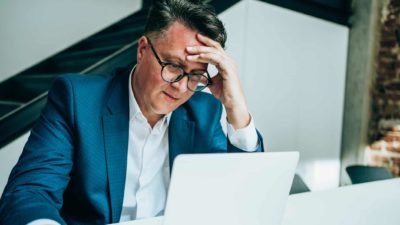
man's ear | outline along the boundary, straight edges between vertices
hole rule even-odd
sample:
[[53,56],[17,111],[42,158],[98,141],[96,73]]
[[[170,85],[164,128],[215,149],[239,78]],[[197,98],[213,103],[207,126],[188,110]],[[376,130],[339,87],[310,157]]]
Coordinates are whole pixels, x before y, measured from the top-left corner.
[[147,48],[148,44],[147,38],[144,36],[143,36],[138,40],[137,57],[137,64],[139,64],[142,60],[144,54],[144,50]]

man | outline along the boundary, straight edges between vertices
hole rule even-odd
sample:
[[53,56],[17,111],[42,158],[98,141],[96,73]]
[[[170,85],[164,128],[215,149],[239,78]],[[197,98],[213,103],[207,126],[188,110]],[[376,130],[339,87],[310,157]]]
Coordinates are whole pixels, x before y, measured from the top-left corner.
[[[150,12],[144,35],[138,40],[137,65],[133,68],[116,70],[112,75],[95,75],[91,76],[69,75],[57,79],[48,95],[48,102],[25,147],[22,155],[12,172],[0,204],[0,224],[103,224],[163,215],[170,173],[175,156],[185,153],[243,152],[263,151],[262,139],[257,133],[246,105],[235,64],[223,49],[226,38],[224,27],[210,8],[203,4],[180,0],[162,0],[155,3]],[[226,110],[228,126],[228,140],[223,132],[220,121],[223,104]],[[207,71],[208,63],[216,66],[218,74],[211,79]],[[208,86],[212,94],[200,92]]]

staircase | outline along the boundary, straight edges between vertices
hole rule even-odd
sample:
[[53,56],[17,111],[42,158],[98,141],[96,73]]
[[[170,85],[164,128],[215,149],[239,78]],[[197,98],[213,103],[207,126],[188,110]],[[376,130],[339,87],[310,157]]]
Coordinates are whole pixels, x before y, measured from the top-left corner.
[[[148,8],[146,7],[122,20],[55,55],[23,71],[0,83],[0,149],[4,146],[32,128],[46,102],[47,97],[47,93],[51,86],[54,79],[61,74],[70,73],[92,74],[95,73],[106,73],[117,67],[133,65],[136,63],[136,56],[137,40],[143,34]],[[239,0],[228,0],[220,1],[214,0],[209,3],[214,6],[218,14],[234,4]]]

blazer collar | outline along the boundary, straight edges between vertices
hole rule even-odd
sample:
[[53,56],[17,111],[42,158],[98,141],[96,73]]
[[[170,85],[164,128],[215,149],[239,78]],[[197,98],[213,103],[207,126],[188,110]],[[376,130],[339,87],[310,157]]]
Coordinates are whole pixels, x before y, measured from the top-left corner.
[[108,178],[109,197],[110,201],[112,222],[114,223],[119,221],[122,208],[124,193],[126,175],[128,142],[129,126],[128,82],[129,74],[129,70],[120,69],[115,71],[111,85],[105,99],[106,101],[106,106],[102,118],[105,149],[106,163]]
[[169,139],[169,159],[170,171],[172,171],[174,159],[175,159],[177,155],[182,154],[188,154],[193,152],[194,144],[194,140],[195,122],[189,119],[188,113],[184,105],[179,107],[172,113],[170,121],[168,130],[169,134],[168,141]]
[[128,84],[129,80],[130,70],[126,68],[118,68],[112,73],[113,79],[110,87],[106,97],[106,108],[110,114],[119,114],[121,113],[129,115],[128,94],[129,88]]

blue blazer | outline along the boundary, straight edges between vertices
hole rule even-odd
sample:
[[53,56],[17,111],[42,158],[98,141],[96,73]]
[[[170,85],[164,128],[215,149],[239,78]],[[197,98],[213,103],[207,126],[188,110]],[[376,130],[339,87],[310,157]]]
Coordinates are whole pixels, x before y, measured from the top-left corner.
[[[119,221],[123,202],[127,161],[129,116],[128,83],[130,68],[116,70],[110,75],[67,75],[56,79],[48,95],[48,101],[37,123],[32,130],[28,141],[18,162],[12,171],[0,202],[0,224],[24,224],[40,218],[47,218],[55,220],[62,224],[97,224],[114,223]],[[174,159],[178,154],[191,153],[241,152],[243,151],[230,144],[223,132],[220,123],[222,104],[211,95],[206,93],[195,93],[192,98],[173,112],[169,123],[169,161],[172,169]],[[263,151],[262,139],[259,134],[259,145],[257,151]]]

